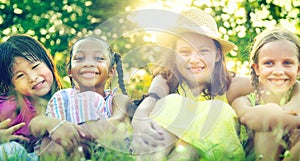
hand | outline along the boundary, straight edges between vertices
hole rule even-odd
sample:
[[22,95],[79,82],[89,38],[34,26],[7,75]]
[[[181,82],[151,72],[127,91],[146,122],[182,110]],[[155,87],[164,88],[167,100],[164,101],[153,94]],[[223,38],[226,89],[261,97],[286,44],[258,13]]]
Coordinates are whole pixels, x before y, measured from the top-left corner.
[[84,124],[80,125],[85,131],[88,137],[85,137],[91,140],[95,140],[106,146],[111,146],[113,142],[119,144],[123,144],[125,139],[127,136],[127,130],[126,123],[123,122],[119,120],[113,119],[107,118],[109,119],[100,119],[98,120],[85,122]]
[[272,130],[276,128],[284,126],[282,125],[283,123],[281,117],[285,112],[283,110],[279,105],[273,103],[269,103],[264,105],[260,105],[250,108],[240,119],[240,121],[247,126],[247,127],[256,131],[267,131]]
[[164,134],[167,131],[162,128],[155,122],[149,118],[147,119],[140,119],[134,118],[132,121],[133,131],[134,131],[132,144],[131,145],[133,148],[135,153],[140,154],[138,153],[149,152],[151,151],[157,147],[161,146],[165,146],[164,139],[165,141]]
[[65,121],[67,122],[64,123],[53,131],[51,134],[51,139],[68,151],[70,152],[73,151],[73,148],[77,147],[80,141],[80,137],[85,137],[85,132],[84,134],[83,129],[76,125],[70,122]]
[[7,127],[11,121],[10,119],[7,119],[1,122],[0,123],[0,143],[2,143],[13,140],[18,140],[26,142],[29,142],[29,139],[23,136],[19,135],[13,135],[13,133],[25,125],[25,123],[21,123],[13,126],[9,128],[7,128]]

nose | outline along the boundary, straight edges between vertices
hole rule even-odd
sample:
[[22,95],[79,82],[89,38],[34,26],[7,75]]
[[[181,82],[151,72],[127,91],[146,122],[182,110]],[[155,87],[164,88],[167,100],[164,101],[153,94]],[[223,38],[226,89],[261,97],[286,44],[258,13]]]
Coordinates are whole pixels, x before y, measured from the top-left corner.
[[84,66],[89,67],[97,66],[96,65],[96,61],[95,63],[94,59],[90,58],[88,58],[83,62]]
[[189,62],[192,63],[198,63],[200,61],[201,57],[197,52],[193,50],[190,57]]
[[28,73],[28,79],[30,83],[35,82],[38,78],[38,74],[34,71],[32,71]]
[[273,70],[273,74],[277,75],[281,75],[284,74],[284,67],[283,67],[280,65],[276,65]]

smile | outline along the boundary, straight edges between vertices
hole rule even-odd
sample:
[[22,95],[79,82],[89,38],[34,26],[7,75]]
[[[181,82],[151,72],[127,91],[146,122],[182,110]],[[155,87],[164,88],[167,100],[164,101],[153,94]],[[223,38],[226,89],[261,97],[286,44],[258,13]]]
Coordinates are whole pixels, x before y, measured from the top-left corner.
[[80,74],[82,77],[89,78],[93,78],[97,76],[98,75],[100,74],[97,72],[83,72]]
[[45,82],[45,80],[42,81],[36,84],[31,88],[33,89],[38,89],[42,87]]
[[203,67],[189,67],[191,68],[186,68],[191,72],[196,73],[204,71],[205,68]]
[[289,80],[287,79],[269,79],[269,82],[277,86],[281,86],[282,85],[287,81]]

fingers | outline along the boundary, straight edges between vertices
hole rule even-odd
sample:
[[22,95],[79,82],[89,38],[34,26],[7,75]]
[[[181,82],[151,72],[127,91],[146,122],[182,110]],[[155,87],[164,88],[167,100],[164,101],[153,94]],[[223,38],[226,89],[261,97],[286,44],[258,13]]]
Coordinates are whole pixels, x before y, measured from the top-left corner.
[[12,133],[16,131],[25,125],[24,121],[23,123],[20,123],[9,128],[8,130],[11,134]]
[[144,140],[138,137],[135,137],[132,142],[131,145],[132,149],[134,154],[142,154],[148,152],[149,152],[150,149],[148,144],[144,142]]
[[156,123],[152,121],[151,124],[151,126],[153,130],[153,132],[149,134],[154,138],[152,139],[158,140],[162,140],[164,139],[163,132],[164,129],[161,127]]
[[11,135],[9,140],[11,141],[16,140],[18,140],[24,142],[29,142],[30,140],[30,139],[20,135]]
[[55,140],[56,143],[60,145],[66,150],[69,152],[71,152],[72,151],[74,146],[72,142],[72,141],[69,140],[69,141],[65,139],[59,139]]
[[56,143],[60,145],[66,150],[70,152],[78,145],[79,145],[80,140],[80,136],[77,130],[78,129],[77,125],[76,125],[72,123],[66,122],[66,123],[61,126],[63,127],[58,128],[52,132],[51,139],[56,142]]
[[[76,125],[77,131],[80,137],[87,139],[89,138],[87,134],[86,135],[86,131],[83,127],[77,126]],[[84,126],[84,125],[83,124],[83,126]]]
[[2,129],[6,128],[11,121],[10,119],[7,119],[1,122],[0,123],[0,129]]

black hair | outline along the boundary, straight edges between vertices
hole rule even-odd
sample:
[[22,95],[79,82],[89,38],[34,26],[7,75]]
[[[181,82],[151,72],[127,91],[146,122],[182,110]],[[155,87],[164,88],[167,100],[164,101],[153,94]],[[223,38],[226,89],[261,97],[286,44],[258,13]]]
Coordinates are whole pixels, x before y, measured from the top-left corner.
[[[107,44],[108,50],[110,54],[108,54],[108,55],[110,59],[110,68],[112,68],[116,63],[116,68],[118,75],[118,83],[121,90],[123,94],[127,95],[127,93],[124,82],[123,77],[123,71],[121,58],[120,54],[117,53],[113,51],[111,46],[105,40],[101,38],[96,35],[91,35],[84,37],[80,38],[76,41],[75,41],[71,48],[70,53],[70,55],[68,63],[68,70],[70,71],[72,67],[71,60],[73,56],[73,50],[74,44],[76,44],[78,41],[86,39],[96,39],[102,41]],[[70,76],[71,83],[74,88],[74,83],[71,77]]]
[[23,58],[32,63],[38,61],[44,62],[47,66],[53,73],[54,82],[51,93],[53,93],[57,90],[63,88],[60,80],[54,63],[51,55],[47,51],[43,45],[32,37],[25,35],[13,35],[6,41],[0,44],[0,71],[1,75],[0,82],[0,96],[8,96],[13,89],[12,79],[13,73],[12,69],[15,62],[15,57],[19,57]]

